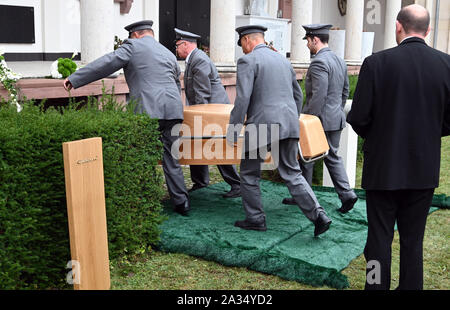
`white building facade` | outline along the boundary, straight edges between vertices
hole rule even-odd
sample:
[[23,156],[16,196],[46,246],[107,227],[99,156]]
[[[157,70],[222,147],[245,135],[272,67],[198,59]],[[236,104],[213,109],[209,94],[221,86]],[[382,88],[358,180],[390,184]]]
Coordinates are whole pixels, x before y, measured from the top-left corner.
[[[397,14],[402,6],[418,3],[426,7],[431,14],[432,33],[427,37],[427,44],[447,53],[450,52],[449,18],[450,0],[162,0],[0,0],[0,47],[12,68],[26,77],[42,77],[48,75],[49,65],[46,61],[50,62],[60,57],[70,57],[74,52],[81,53],[81,63],[87,63],[114,50],[115,37],[125,40],[128,36],[124,26],[146,18],[154,21],[155,38],[174,52],[174,27],[202,34],[202,45],[207,46],[210,57],[219,69],[223,83],[233,103],[236,92],[236,61],[243,53],[237,45],[236,27],[247,24],[261,24],[267,26],[266,40],[290,60],[297,72],[297,77],[301,79],[310,61],[310,53],[303,38],[305,34],[302,24],[321,23],[333,24],[333,29],[330,33],[330,48],[347,61],[349,68],[356,68],[356,74],[364,58],[374,52],[396,46],[395,35],[395,22]],[[343,158],[351,186],[355,187],[357,136],[348,125],[341,135],[339,155]],[[48,80],[47,86],[29,90],[28,98],[48,98],[50,93],[55,98],[68,96],[58,81]],[[115,83],[116,93],[124,99],[128,91],[123,77],[109,83]],[[328,187],[333,185],[325,166],[323,184]],[[38,73],[23,74],[33,63],[38,63]],[[90,90],[79,90],[78,96],[93,95]],[[95,95],[101,95],[101,83],[95,89]],[[27,90],[25,80],[22,89]],[[24,20],[21,12],[27,15]]]
[[[236,46],[237,35],[234,30],[237,26],[248,23],[266,24],[269,28],[266,38],[280,52],[291,58],[293,64],[299,66],[307,65],[309,61],[309,53],[303,40],[304,32],[301,24],[318,23],[331,23],[336,31],[332,32],[330,40],[330,47],[338,52],[350,63],[360,64],[364,57],[373,52],[395,46],[395,20],[398,12],[402,6],[416,2],[428,8],[432,17],[432,32],[427,39],[427,44],[448,53],[450,48],[449,23],[450,0],[271,0],[206,0],[209,7],[209,35],[208,39],[210,56],[221,69],[226,70],[233,67],[241,52]],[[128,35],[124,28],[127,24],[144,19],[153,19],[156,38],[173,31],[173,27],[167,27],[163,19],[172,12],[165,12],[167,0],[0,0],[0,12],[8,6],[25,7],[34,8],[34,42],[22,43],[7,43],[0,39],[0,49],[5,52],[8,60],[52,60],[57,56],[79,52],[83,62],[89,62],[105,53],[113,50],[115,36],[124,40]],[[175,6],[188,3],[191,8],[195,8],[197,0],[172,0]],[[438,30],[436,35],[434,29],[437,24]],[[13,32],[21,29],[6,29]],[[439,20],[434,19],[439,14]]]

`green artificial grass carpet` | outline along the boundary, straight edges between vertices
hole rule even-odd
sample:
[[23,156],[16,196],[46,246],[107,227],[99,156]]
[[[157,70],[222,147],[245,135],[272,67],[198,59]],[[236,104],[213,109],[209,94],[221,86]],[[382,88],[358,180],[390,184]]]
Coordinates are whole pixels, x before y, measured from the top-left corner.
[[[296,281],[314,286],[325,286],[341,289],[349,286],[347,277],[340,272],[355,258],[362,254],[367,236],[367,227],[365,197],[365,191],[356,190],[359,199],[353,209],[348,214],[342,214],[337,211],[341,204],[333,188],[317,187],[313,188],[318,200],[332,220],[331,228],[319,237],[314,237],[314,225],[303,214],[297,206],[281,204],[283,197],[290,197],[287,187],[283,184],[262,180],[260,184],[264,208],[266,215],[267,232],[244,230],[233,226],[234,222],[245,218],[241,198],[225,199],[220,196],[229,190],[229,185],[223,182],[190,193],[191,210],[187,218],[173,212],[170,202],[165,203],[164,212],[170,217],[162,225],[161,241],[159,247],[161,251],[186,254],[217,262],[226,266],[244,267],[256,271],[279,276],[284,279]],[[445,196],[436,198],[436,205],[442,206],[448,202]]]

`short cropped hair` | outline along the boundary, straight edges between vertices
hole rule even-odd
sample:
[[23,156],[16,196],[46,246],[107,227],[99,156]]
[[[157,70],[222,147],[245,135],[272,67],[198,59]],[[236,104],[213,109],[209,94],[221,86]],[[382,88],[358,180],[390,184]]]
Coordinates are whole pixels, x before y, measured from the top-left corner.
[[254,32],[256,33],[251,33],[247,35],[249,38],[253,40],[259,38],[263,38],[263,40],[265,36],[264,33],[258,32]]
[[430,21],[430,16],[428,12],[423,16],[416,16],[413,11],[407,8],[402,8],[397,16],[397,20],[403,27],[406,33],[420,33],[424,35],[427,33],[429,27]]
[[154,33],[153,29],[142,29],[144,30],[139,30],[135,32],[140,35],[141,35],[145,34],[150,33],[153,35],[154,35]]
[[315,37],[316,37],[323,43],[328,43],[329,41],[329,34],[310,34],[312,35],[307,35],[307,37],[311,38],[311,40]]

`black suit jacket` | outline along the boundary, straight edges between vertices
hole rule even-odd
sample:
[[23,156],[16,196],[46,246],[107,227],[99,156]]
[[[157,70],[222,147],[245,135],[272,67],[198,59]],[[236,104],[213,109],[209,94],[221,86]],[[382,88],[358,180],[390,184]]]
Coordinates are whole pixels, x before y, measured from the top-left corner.
[[347,117],[347,121],[360,136],[364,138],[364,161],[362,181],[362,188],[369,190],[425,189],[438,187],[439,181],[441,136],[450,135],[450,56],[427,46],[423,39],[414,37],[405,40],[397,47],[385,50],[366,58],[361,68],[358,82],[355,92],[352,108]]

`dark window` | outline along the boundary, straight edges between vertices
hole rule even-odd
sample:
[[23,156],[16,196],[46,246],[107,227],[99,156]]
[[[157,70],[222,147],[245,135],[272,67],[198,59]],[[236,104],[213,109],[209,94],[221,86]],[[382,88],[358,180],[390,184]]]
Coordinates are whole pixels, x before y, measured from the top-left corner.
[[0,5],[0,43],[35,43],[34,7],[11,6],[4,5]]

